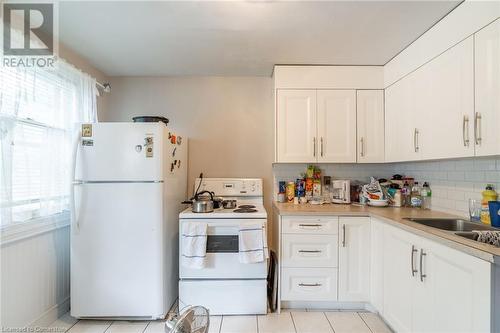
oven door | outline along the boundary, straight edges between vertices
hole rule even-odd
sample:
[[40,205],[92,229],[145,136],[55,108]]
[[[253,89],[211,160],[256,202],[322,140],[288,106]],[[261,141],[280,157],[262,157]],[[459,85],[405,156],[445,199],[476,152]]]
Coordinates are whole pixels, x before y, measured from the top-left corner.
[[[193,269],[185,267],[180,263],[180,279],[265,279],[267,276],[267,265],[266,261],[260,263],[248,264],[243,264],[239,262],[238,244],[239,224],[241,220],[235,219],[180,219],[180,230],[182,230],[182,224],[188,222],[208,222],[207,253],[206,264],[203,269]],[[244,222],[261,222],[265,227],[266,223],[266,219],[245,219]],[[180,240],[180,253],[183,253],[182,237]]]

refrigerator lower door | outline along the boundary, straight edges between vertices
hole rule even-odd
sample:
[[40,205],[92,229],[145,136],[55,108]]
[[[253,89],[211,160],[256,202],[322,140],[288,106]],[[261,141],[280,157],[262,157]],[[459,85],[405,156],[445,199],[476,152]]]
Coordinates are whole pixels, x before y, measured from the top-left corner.
[[[163,221],[163,183],[88,183],[75,186],[75,208],[71,228],[71,315],[78,318],[93,317],[158,318],[164,316],[177,294],[169,295],[165,292],[166,267],[169,255],[165,252],[165,223],[177,223],[177,221]],[[178,255],[173,253],[172,259]]]

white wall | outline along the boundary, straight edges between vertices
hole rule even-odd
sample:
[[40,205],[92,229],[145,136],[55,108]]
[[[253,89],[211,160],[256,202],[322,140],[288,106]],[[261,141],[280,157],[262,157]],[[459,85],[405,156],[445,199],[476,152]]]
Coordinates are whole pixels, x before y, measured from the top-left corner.
[[108,112],[100,119],[106,121],[130,121],[134,115],[161,115],[169,118],[172,128],[189,138],[188,189],[191,194],[194,180],[203,171],[205,177],[256,177],[264,179],[266,205],[269,210],[272,194],[272,165],[274,153],[273,140],[274,136],[272,82],[271,78],[251,77],[112,77],[111,82],[113,90],[109,97]]

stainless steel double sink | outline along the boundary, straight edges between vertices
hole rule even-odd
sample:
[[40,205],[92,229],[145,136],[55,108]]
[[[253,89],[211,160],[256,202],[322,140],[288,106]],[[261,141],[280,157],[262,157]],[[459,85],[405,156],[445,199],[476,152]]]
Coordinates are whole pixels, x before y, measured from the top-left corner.
[[461,219],[439,218],[405,218],[405,219],[416,223],[443,230],[452,232],[457,235],[466,238],[477,241],[477,234],[472,232],[474,230],[493,230],[500,231],[500,229],[485,225],[478,222],[473,222]]

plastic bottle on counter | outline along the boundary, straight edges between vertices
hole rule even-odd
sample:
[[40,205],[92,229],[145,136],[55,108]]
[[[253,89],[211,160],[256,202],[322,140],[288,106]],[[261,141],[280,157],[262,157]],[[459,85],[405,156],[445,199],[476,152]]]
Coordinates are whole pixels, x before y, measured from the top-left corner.
[[410,202],[410,196],[411,190],[409,185],[407,181],[405,181],[403,186],[401,190],[402,200],[402,206],[405,207],[410,207],[411,203]]
[[489,201],[496,201],[498,196],[497,195],[496,191],[494,189],[492,184],[487,184],[485,191],[482,192],[481,209],[480,218],[482,223],[487,224],[491,224],[491,221],[489,207]]
[[424,182],[421,193],[422,199],[422,208],[427,210],[431,208],[431,204],[432,192],[430,186],[427,182]]
[[416,208],[421,208],[422,206],[422,201],[421,190],[420,186],[418,182],[415,182],[411,190],[411,197],[410,201],[411,203],[411,207]]

